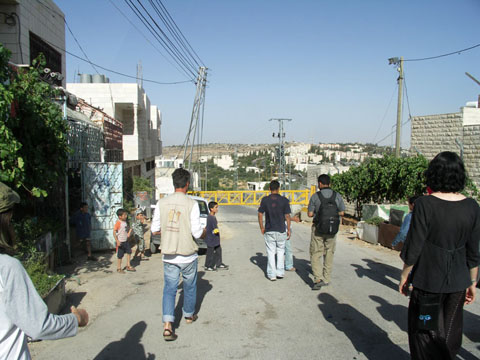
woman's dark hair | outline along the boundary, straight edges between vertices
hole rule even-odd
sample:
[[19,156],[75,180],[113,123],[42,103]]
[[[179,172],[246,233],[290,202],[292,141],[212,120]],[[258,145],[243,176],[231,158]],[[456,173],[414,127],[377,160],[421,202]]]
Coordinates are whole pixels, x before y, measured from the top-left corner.
[[14,254],[15,237],[13,227],[11,224],[11,220],[13,212],[11,208],[10,210],[0,213],[0,253],[6,253],[10,255]]
[[445,151],[438,154],[435,157],[429,164],[428,168],[425,172],[426,181],[426,185],[434,191],[447,192],[458,192],[464,189],[466,178],[465,168],[462,159],[454,152]]
[[172,173],[172,177],[174,188],[177,189],[184,188],[190,180],[190,173],[186,170],[182,168],[178,168]]

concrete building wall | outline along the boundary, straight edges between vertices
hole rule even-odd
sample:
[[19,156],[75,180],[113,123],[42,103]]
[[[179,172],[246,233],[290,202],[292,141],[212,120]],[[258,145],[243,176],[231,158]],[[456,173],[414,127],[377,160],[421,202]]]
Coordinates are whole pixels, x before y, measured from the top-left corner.
[[161,155],[160,126],[161,126],[160,115],[157,107],[152,105],[144,90],[135,83],[70,83],[66,85],[68,91],[83,99],[92,105],[100,108],[123,124],[123,148],[125,161],[137,161]]
[[463,158],[467,172],[477,186],[480,187],[480,109],[463,107],[460,112],[456,113],[412,117],[411,134],[411,153],[414,154],[418,152],[422,154],[429,160],[441,151],[452,151],[460,154],[463,145]]
[[58,6],[51,0],[29,0],[5,1],[0,1],[0,42],[12,52],[11,61],[16,64],[31,64],[30,51],[30,32],[35,34],[61,54],[61,72],[63,76],[62,86],[65,86],[66,69],[65,54],[65,25],[64,20],[65,16]]

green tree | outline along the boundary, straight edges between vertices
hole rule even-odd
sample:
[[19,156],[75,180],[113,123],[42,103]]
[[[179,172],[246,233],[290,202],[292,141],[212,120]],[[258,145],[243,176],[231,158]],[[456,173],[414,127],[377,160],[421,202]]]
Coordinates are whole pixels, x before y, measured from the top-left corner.
[[417,194],[421,194],[425,192],[425,184],[424,173],[428,165],[428,161],[422,156],[400,158],[396,158],[390,155],[386,155],[382,158],[370,159],[358,166],[353,167],[349,170],[341,174],[337,174],[332,177],[332,187],[341,194],[348,201],[356,203],[356,213],[361,217],[361,209],[362,205],[370,202],[377,203],[381,203],[386,202],[391,203],[406,199],[408,197]]
[[26,69],[21,68],[14,72],[9,66],[10,51],[0,45],[0,171],[0,181],[18,189],[19,193],[26,192],[37,197],[46,197],[49,190],[58,185],[58,180],[64,177],[69,151],[67,136],[68,126],[62,115],[61,107],[53,101],[59,97],[59,92],[40,78],[46,63],[43,54],[33,62],[33,66]]

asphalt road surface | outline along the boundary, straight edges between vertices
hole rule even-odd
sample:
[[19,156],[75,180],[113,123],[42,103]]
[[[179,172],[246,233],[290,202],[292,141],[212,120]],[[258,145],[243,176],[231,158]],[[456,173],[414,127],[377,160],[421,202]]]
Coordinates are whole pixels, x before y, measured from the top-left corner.
[[[397,252],[355,240],[348,227],[339,231],[331,284],[318,291],[311,291],[312,278],[310,273],[309,252],[310,225],[293,223],[292,244],[297,272],[287,273],[284,279],[271,282],[266,277],[266,249],[258,226],[256,208],[222,206],[219,211],[218,218],[222,238],[223,260],[231,266],[229,271],[203,272],[204,255],[200,256],[198,281],[197,322],[187,325],[181,316],[181,305],[176,308],[177,319],[175,324],[178,340],[166,343],[162,337],[161,303],[163,276],[161,254],[153,254],[149,261],[139,264],[136,273],[121,275],[114,272],[114,263],[110,266],[113,271],[100,271],[89,279],[89,287],[83,288],[84,300],[94,299],[98,307],[91,308],[95,315],[89,325],[73,338],[54,341],[45,341],[32,346],[32,356],[37,359],[220,359],[408,359],[407,318],[408,299],[400,295],[396,290],[402,264]],[[480,358],[480,298],[476,303],[466,307],[463,346],[458,358],[467,360]],[[177,298],[182,300],[181,284]]]

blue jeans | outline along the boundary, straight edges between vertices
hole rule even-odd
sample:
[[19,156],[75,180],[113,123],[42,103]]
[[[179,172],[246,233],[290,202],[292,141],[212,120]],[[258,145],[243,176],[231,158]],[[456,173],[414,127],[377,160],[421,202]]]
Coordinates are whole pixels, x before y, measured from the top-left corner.
[[[268,263],[267,264],[267,277],[271,279],[271,278],[282,277],[284,276],[284,267],[285,245],[287,234],[286,232],[282,233],[278,232],[265,232],[264,237],[266,246]],[[277,257],[276,265],[275,262],[275,253]]]
[[176,264],[164,262],[164,279],[163,300],[162,307],[163,313],[162,322],[174,322],[175,302],[180,273],[182,275],[183,281],[183,294],[184,298],[183,303],[183,317],[191,317],[194,313],[196,304],[197,278],[197,270],[198,258],[190,263],[180,264]]
[[291,248],[291,241],[288,239],[287,238],[285,245],[285,269],[288,270],[292,269],[293,267],[293,254]]

